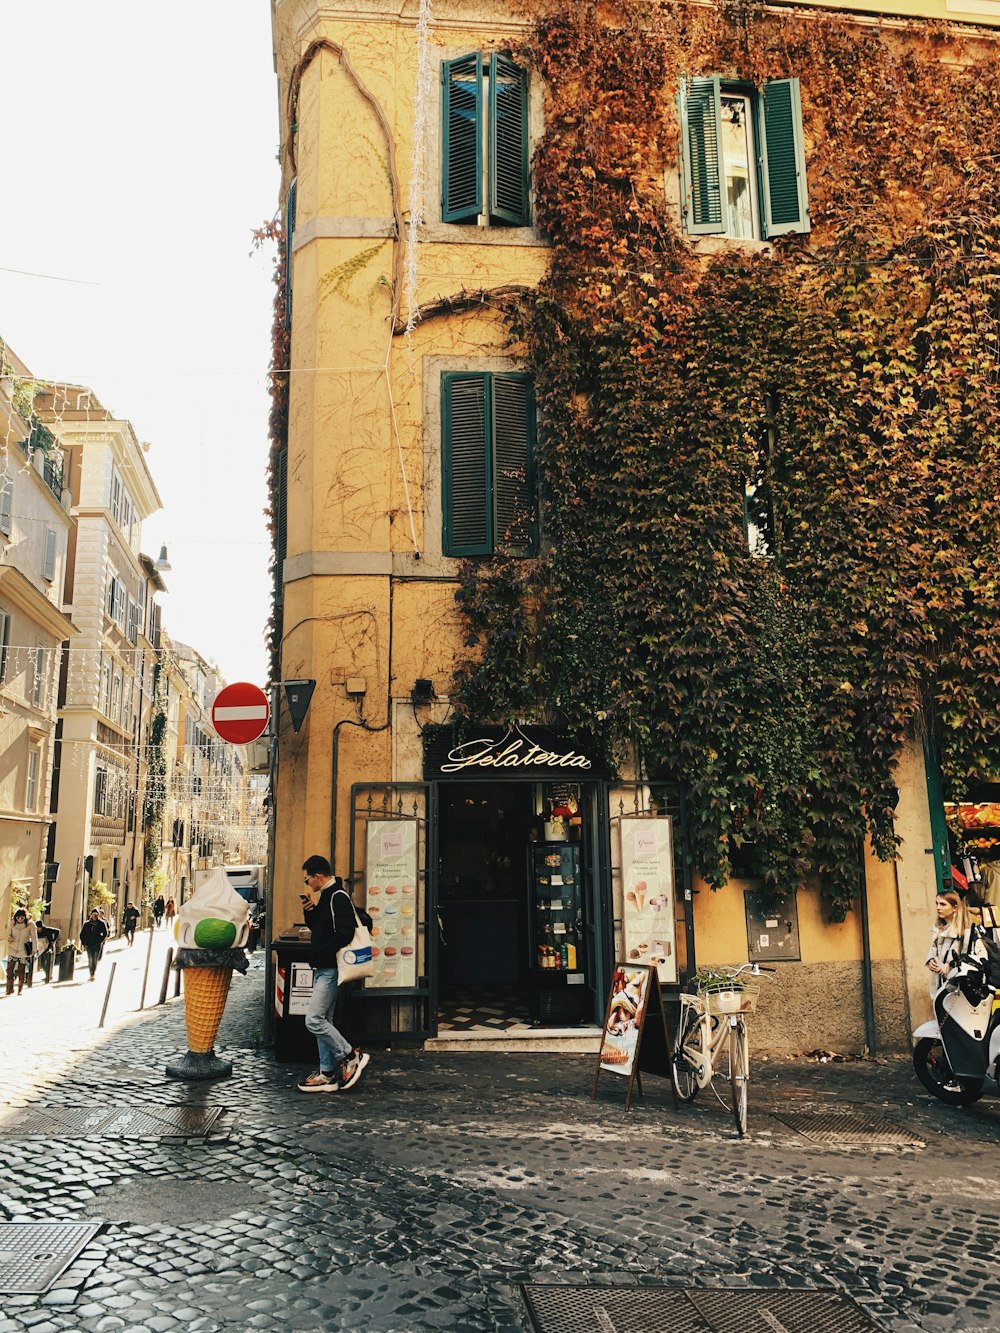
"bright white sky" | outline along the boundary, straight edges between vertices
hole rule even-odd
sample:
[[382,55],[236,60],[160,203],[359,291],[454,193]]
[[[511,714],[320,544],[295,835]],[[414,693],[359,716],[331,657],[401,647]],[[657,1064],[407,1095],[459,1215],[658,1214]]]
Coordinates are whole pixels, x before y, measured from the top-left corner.
[[36,377],[88,385],[107,409],[131,421],[139,439],[151,443],[147,461],[165,508],[143,524],[143,549],[155,558],[165,542],[172,567],[161,600],[165,630],[217,663],[226,679],[266,684],[265,624],[269,613],[268,536],[264,517],[273,249],[251,253],[253,229],[276,212],[279,180],[277,103],[268,0],[173,0],[157,7],[130,0],[10,0],[3,5],[0,116],[8,145],[0,226],[0,334]]

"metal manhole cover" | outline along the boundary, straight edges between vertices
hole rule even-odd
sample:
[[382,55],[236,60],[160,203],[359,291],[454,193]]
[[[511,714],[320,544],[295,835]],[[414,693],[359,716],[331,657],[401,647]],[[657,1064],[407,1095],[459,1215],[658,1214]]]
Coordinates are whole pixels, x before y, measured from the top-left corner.
[[861,1113],[822,1113],[818,1114],[771,1112],[774,1119],[815,1142],[824,1143],[872,1146],[925,1146],[922,1138],[884,1119],[874,1118]]
[[117,1138],[202,1137],[214,1127],[222,1112],[221,1108],[186,1106],[155,1107],[112,1107],[94,1108],[50,1107],[13,1110],[0,1116],[0,1128],[6,1136],[13,1138],[84,1138],[97,1136]]
[[878,1333],[880,1327],[843,1293],[809,1290],[700,1290],[658,1287],[626,1288],[617,1287],[526,1284],[522,1287],[536,1333],[632,1333],[639,1327],[646,1333],[817,1333]]
[[11,1295],[44,1293],[85,1247],[99,1229],[100,1223],[1,1223],[0,1228],[0,1294]]

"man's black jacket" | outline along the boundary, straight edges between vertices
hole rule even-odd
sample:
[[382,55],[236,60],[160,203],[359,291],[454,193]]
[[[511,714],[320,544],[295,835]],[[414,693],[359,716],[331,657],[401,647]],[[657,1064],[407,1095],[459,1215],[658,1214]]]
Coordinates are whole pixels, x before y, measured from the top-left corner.
[[[305,909],[304,914],[311,933],[309,956],[310,966],[314,968],[337,968],[336,953],[352,941],[356,927],[355,915],[351,900],[341,881],[338,877],[323,890],[315,907]],[[357,909],[358,915],[370,929],[371,919],[363,909]]]

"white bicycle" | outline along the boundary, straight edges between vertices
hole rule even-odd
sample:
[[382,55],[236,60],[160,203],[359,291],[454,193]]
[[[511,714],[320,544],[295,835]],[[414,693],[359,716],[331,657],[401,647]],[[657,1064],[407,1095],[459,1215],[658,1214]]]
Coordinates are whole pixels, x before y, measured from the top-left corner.
[[[674,1087],[680,1100],[689,1102],[703,1089],[710,1086],[721,1103],[733,1114],[740,1137],[746,1135],[749,1073],[749,1052],[745,1016],[754,1013],[760,990],[759,976],[776,969],[762,968],[758,963],[746,963],[738,966],[720,966],[696,978],[694,993],[681,993],[680,1019],[675,1037],[671,1069]],[[728,1092],[722,1092],[713,1078],[719,1072],[728,1085]]]

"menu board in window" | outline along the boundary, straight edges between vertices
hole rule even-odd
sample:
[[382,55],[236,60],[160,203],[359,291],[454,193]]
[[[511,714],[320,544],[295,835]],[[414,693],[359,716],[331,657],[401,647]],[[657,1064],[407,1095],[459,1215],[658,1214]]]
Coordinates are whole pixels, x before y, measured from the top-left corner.
[[372,935],[374,975],[365,982],[366,988],[415,987],[417,975],[417,824],[412,819],[369,820],[367,825],[366,908],[373,920]]

